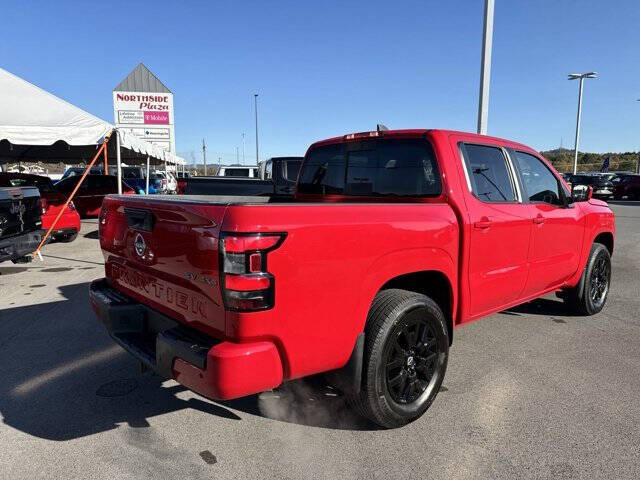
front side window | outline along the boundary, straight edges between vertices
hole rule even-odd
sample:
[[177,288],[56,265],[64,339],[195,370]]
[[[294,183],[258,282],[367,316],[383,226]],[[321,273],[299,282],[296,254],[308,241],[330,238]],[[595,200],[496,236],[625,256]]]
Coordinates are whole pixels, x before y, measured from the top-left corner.
[[557,179],[549,169],[544,165],[542,161],[533,155],[517,151],[515,153],[515,160],[521,176],[526,195],[531,202],[542,202],[554,205],[563,205],[563,200],[560,191],[560,184]]
[[505,156],[500,148],[491,146],[470,144],[464,144],[465,159],[465,163],[471,186],[472,193],[480,200],[486,202],[516,202],[516,196],[511,176],[507,164]]

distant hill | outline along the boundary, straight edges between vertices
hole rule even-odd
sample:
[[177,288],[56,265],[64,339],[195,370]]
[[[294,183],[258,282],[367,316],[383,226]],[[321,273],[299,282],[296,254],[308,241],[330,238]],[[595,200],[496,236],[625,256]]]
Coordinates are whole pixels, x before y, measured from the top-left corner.
[[[609,156],[609,171],[636,171],[637,166],[640,159],[640,152],[608,153],[596,153],[578,152],[578,171],[600,171],[604,159]],[[550,161],[559,172],[569,172],[573,170],[573,165],[574,157],[573,150],[562,148],[552,149],[554,150],[542,151],[542,155]]]

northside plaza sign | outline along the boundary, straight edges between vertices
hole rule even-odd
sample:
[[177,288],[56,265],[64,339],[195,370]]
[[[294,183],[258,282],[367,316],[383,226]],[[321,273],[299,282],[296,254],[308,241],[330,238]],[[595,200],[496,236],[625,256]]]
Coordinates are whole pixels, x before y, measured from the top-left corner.
[[157,93],[113,91],[114,118],[117,127],[129,131],[136,136],[161,147],[175,154],[175,140],[173,110],[173,93]]

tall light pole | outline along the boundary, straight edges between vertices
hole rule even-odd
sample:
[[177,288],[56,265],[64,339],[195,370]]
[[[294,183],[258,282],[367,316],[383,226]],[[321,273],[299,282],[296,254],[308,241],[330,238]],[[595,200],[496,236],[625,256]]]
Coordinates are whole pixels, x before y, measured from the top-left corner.
[[206,152],[206,148],[205,141],[203,138],[202,143],[202,150],[203,158],[204,174],[206,177],[207,173]]
[[245,134],[243,131],[242,136],[242,163],[244,166],[245,162]]
[[[636,173],[640,174],[640,151],[639,153],[639,157],[637,163],[636,169]],[[637,99],[638,102],[640,102],[640,99]]]
[[255,125],[256,147],[256,164],[258,164],[259,160],[258,138],[258,121],[257,106],[257,102],[258,94],[254,94],[254,103],[255,121]]
[[568,75],[568,80],[580,79],[579,86],[578,109],[577,114],[576,129],[574,149],[574,161],[573,174],[575,175],[577,172],[578,152],[579,144],[579,137],[581,118],[582,92],[583,94],[583,82],[585,78],[597,78],[597,72],[588,72],[584,73],[576,73]]
[[487,128],[489,101],[489,92],[491,69],[492,39],[493,31],[494,0],[485,0],[483,31],[482,58],[480,84],[478,112],[477,125],[477,134],[487,135]]

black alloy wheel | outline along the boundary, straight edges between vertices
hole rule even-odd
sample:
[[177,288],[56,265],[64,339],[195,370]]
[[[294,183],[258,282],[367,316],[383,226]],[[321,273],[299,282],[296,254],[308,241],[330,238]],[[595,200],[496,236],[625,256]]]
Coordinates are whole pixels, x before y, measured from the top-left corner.
[[426,322],[420,311],[415,311],[408,314],[402,322],[394,328],[389,340],[385,354],[386,376],[387,388],[392,399],[401,404],[411,403],[418,399],[428,386],[435,372],[439,353],[438,342],[431,325]]
[[589,294],[593,305],[595,308],[600,309],[603,307],[608,292],[610,280],[611,268],[610,263],[604,255],[599,255],[596,259],[591,271],[590,286],[590,290]]

